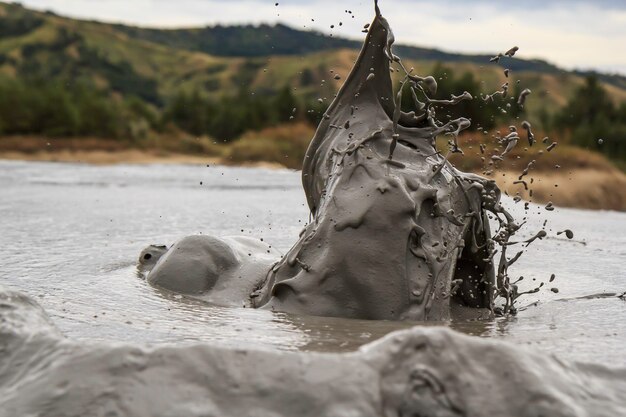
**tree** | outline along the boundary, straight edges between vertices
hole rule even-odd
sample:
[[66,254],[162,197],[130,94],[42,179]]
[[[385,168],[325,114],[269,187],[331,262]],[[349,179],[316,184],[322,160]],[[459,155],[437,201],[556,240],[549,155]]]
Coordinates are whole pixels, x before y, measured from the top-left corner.
[[558,117],[558,122],[561,127],[565,127],[569,125],[574,125],[578,123],[594,123],[599,117],[611,119],[615,116],[615,108],[605,89],[599,84],[598,79],[594,76],[588,76],[585,81],[585,84],[577,90],[567,105],[563,108]]
[[283,122],[288,121],[294,114],[293,109],[297,109],[298,102],[292,93],[289,86],[284,86],[277,95],[274,100],[274,106],[276,113],[278,121]]
[[595,76],[590,76],[585,79],[585,84],[577,90],[567,104],[555,117],[555,127],[570,133],[571,142],[576,145],[600,151],[615,160],[626,161],[626,102],[616,107],[611,100],[607,92],[601,85]]

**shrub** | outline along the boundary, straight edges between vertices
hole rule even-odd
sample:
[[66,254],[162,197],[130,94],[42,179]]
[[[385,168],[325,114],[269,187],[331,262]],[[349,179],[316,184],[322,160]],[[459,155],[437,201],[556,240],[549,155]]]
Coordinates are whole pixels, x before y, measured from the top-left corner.
[[309,143],[315,131],[309,124],[301,123],[286,124],[264,129],[258,132],[250,132],[245,134],[239,139],[231,144],[225,156],[234,163],[249,162],[267,162],[278,163],[292,169],[300,169]]

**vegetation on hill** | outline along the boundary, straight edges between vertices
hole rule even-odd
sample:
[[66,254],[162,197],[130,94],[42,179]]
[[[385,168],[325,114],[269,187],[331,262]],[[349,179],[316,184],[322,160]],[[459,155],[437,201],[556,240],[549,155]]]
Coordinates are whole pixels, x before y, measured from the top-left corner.
[[[303,140],[286,141],[286,128],[272,128],[294,122],[293,134],[299,138],[305,131],[303,124],[315,125],[349,71],[357,55],[360,42],[296,30],[283,25],[227,26],[172,30],[148,29],[69,19],[54,14],[31,11],[17,4],[0,3],[0,135],[41,135],[49,137],[97,137],[117,140],[131,146],[158,144],[164,148],[216,152],[213,144],[241,140],[228,155],[233,161],[246,157],[259,161],[267,151],[266,159],[275,160],[275,155],[287,155],[295,161],[303,151]],[[473,129],[490,130],[511,122],[531,121],[535,129],[547,132],[553,139],[601,152],[626,166],[626,78],[604,74],[595,76],[563,71],[543,61],[502,58],[501,64],[489,64],[489,56],[452,54],[430,49],[398,45],[396,51],[418,74],[433,74],[439,81],[438,98],[445,99],[467,90],[475,99],[438,112],[444,118],[471,117]],[[488,103],[480,98],[500,89],[505,82],[509,82],[509,96]],[[516,98],[523,87],[534,91],[523,109],[517,105]],[[502,71],[503,65],[511,70],[508,79]],[[412,102],[408,95],[402,103]]]
[[219,25],[211,27],[184,29],[155,29],[134,27],[122,25],[114,25],[115,29],[126,34],[131,38],[147,41],[178,49],[197,51],[216,56],[235,57],[259,57],[275,55],[301,55],[330,49],[349,48],[360,48],[360,42],[334,37],[329,37],[318,32],[297,30],[282,24],[277,24],[273,26],[263,24],[256,26],[249,25],[241,26],[225,26]]
[[144,136],[156,125],[157,117],[153,111],[144,101],[132,96],[124,100],[115,100],[102,92],[81,84],[67,85],[57,81],[44,81],[43,79],[15,80],[0,79],[0,134],[9,135],[38,134],[51,137],[90,136],[131,140]]
[[185,131],[197,136],[208,135],[226,142],[233,140],[245,132],[253,130],[258,130],[293,120],[299,121],[306,120],[314,124],[318,122],[326,106],[317,102],[305,101],[295,96],[290,88],[286,86],[274,95],[255,95],[242,88],[235,96],[224,96],[219,99],[207,98],[196,92],[192,93],[186,93],[182,92],[173,99],[163,113],[161,124],[172,123]]
[[611,100],[606,91],[599,83],[595,77],[589,76],[585,84],[578,89],[571,99],[549,123],[555,128],[565,133],[565,137],[572,144],[589,149],[600,151],[621,164],[622,167],[626,167],[626,100],[618,105]]

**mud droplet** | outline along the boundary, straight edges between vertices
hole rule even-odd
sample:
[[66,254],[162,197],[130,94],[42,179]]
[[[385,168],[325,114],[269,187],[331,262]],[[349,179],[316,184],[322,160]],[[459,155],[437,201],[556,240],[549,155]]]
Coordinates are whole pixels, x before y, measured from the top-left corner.
[[526,100],[527,96],[531,94],[532,92],[531,90],[527,88],[528,89],[524,89],[520,94],[517,102],[519,106],[523,108],[524,105]]
[[515,46],[514,46],[506,52],[505,53],[504,55],[509,57],[513,57],[515,54],[519,49],[519,47]]
[[574,236],[573,232],[569,229],[565,229],[565,230],[557,232],[557,235],[563,234],[564,233],[568,239],[572,239]]

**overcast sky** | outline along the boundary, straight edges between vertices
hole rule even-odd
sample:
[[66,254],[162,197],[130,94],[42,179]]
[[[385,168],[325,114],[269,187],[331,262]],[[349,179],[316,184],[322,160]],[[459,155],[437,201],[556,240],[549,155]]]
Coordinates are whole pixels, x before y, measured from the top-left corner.
[[[543,58],[565,68],[594,69],[606,72],[617,72],[626,75],[626,0],[511,0],[507,1],[497,0],[379,0],[382,13],[390,21],[398,42],[436,48],[454,52],[491,53],[503,52],[515,44],[520,47],[519,56],[530,58]],[[156,27],[183,27],[242,23],[281,22],[296,28],[312,28],[338,36],[362,39],[361,27],[373,18],[373,0],[172,0],[21,0],[25,6],[49,10],[68,16]]]

